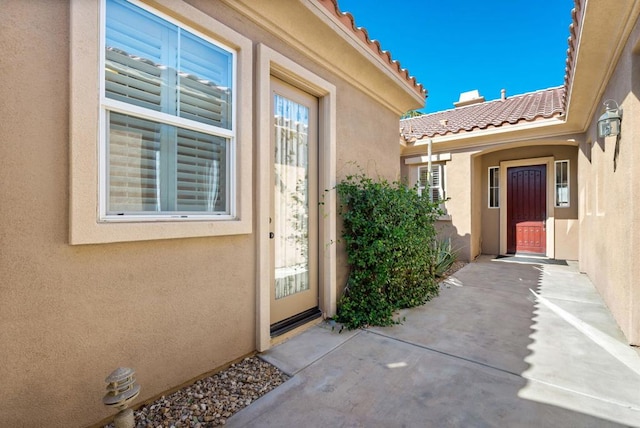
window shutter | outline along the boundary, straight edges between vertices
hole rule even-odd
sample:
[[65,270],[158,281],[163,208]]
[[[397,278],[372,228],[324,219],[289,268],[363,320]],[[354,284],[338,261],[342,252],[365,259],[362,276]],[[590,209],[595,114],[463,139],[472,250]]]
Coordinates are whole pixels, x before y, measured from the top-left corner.
[[168,65],[162,61],[163,57],[162,41],[167,39],[169,29],[161,21],[149,14],[131,13],[132,5],[113,2],[108,2],[108,17],[106,29],[106,50],[105,75],[106,97],[129,103],[156,111],[161,111],[162,105],[162,81]]
[[177,183],[176,202],[178,211],[217,211],[225,209],[224,204],[226,193],[226,175],[225,171],[226,159],[226,139],[184,129],[179,129],[177,139]]
[[432,201],[438,201],[442,199],[441,173],[441,165],[432,165],[432,185],[431,189]]
[[442,170],[443,166],[440,164],[432,165],[432,170],[431,179],[433,185],[429,186],[428,167],[419,167],[418,171],[419,175],[418,180],[418,192],[421,196],[424,190],[428,188],[430,189],[430,197],[432,201],[436,201],[444,199],[444,194],[442,182]]
[[232,67],[230,54],[208,43],[204,42],[199,38],[183,31],[181,35],[179,86],[180,100],[179,104],[180,116],[189,119],[231,130],[231,80],[230,71]]
[[426,167],[419,167],[418,171],[419,175],[418,180],[418,194],[422,196],[423,195],[423,191],[428,187],[428,171]]
[[106,36],[106,96],[113,99],[226,129],[231,129],[231,116],[232,54],[186,31],[168,24],[148,13],[138,11],[134,14],[129,12],[127,6],[111,1]]
[[156,123],[117,113],[111,112],[109,124],[109,143],[108,148],[110,161],[108,171],[109,191],[108,210],[113,213],[147,211],[159,211],[161,206],[159,193],[160,147],[161,125]]

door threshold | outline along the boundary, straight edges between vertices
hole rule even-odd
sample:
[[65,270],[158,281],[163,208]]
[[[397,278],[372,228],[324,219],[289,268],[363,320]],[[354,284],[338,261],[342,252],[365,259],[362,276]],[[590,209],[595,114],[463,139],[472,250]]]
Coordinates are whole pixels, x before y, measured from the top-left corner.
[[323,318],[321,317],[312,320],[276,337],[270,337],[270,346],[271,348],[287,341],[303,333],[308,330],[321,324],[325,322]]
[[278,322],[270,326],[270,334],[272,338],[280,336],[292,330],[313,320],[321,317],[322,313],[318,307],[315,307]]

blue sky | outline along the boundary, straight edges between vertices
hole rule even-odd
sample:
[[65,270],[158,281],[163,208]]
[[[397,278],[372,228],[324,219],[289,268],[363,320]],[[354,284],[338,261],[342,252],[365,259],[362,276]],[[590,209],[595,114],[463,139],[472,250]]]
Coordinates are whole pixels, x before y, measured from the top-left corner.
[[391,52],[392,56],[427,88],[429,94],[424,112],[433,112],[452,108],[460,93],[476,89],[488,100],[500,98],[500,89],[505,88],[508,96],[563,85],[567,45],[573,0],[349,0],[338,0],[340,10],[354,15],[357,26],[366,28],[371,39],[380,41],[382,48]]

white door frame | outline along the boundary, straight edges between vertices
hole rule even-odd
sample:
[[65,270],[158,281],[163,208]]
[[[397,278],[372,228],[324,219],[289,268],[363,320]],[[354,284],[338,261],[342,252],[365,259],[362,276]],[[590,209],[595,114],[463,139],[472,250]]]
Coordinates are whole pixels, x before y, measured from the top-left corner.
[[555,258],[555,216],[554,193],[554,163],[555,157],[545,157],[505,161],[500,162],[500,255],[506,255],[508,247],[507,238],[507,229],[508,225],[507,210],[507,205],[509,202],[507,199],[507,169],[513,167],[540,165],[546,165],[546,187],[547,215],[545,223],[546,231],[546,257],[551,258]]
[[322,203],[319,215],[319,244],[318,270],[319,306],[325,318],[335,315],[337,298],[336,277],[336,223],[337,219],[335,190],[336,180],[336,90],[335,86],[281,54],[260,43],[257,47],[256,82],[256,110],[257,126],[255,147],[257,160],[255,178],[256,222],[256,347],[258,351],[268,350],[271,344],[270,329],[270,311],[271,271],[273,263],[273,256],[270,252],[269,225],[271,184],[269,179],[273,161],[270,145],[272,127],[271,108],[271,76],[274,76],[318,98],[318,138],[319,162],[318,175],[319,199]]

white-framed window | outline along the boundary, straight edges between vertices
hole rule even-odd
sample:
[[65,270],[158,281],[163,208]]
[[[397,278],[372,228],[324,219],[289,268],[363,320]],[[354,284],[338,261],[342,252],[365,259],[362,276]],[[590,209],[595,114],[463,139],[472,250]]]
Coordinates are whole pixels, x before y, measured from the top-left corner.
[[428,188],[430,188],[429,197],[431,201],[444,201],[445,197],[444,184],[444,164],[432,164],[431,169],[431,185],[429,185],[429,181],[428,166],[424,166],[418,167],[418,191],[420,195],[423,195],[423,191]]
[[569,160],[561,160],[559,161],[555,161],[555,207],[570,207],[570,202],[569,172]]
[[[76,245],[249,234],[253,232],[253,104],[254,65],[252,40],[222,23],[215,16],[195,8],[183,0],[125,1],[102,0],[96,1],[72,0],[70,4],[69,137],[69,244]],[[107,97],[107,7],[124,7],[124,15],[143,16],[134,26],[144,33],[138,40],[120,26],[115,31],[124,37],[115,48],[129,54],[120,56],[122,70],[109,74],[110,95]],[[213,87],[228,92],[227,111],[210,97],[224,99],[221,95],[201,96]],[[110,184],[118,184],[119,178],[128,188],[122,195],[110,194]],[[149,83],[141,80],[153,64],[158,71]],[[160,28],[161,38],[145,39],[146,32]],[[159,89],[160,102],[146,94]],[[115,157],[125,151],[118,160],[127,160],[120,171]],[[193,63],[207,62],[206,70],[197,69]],[[117,15],[109,14],[110,22],[118,23]],[[217,105],[200,111],[197,106]],[[110,59],[112,67],[118,67],[117,61]],[[125,85],[116,91],[112,84]],[[208,77],[215,70],[222,73],[215,76]],[[106,139],[113,130],[113,140]],[[126,169],[133,174],[122,176]],[[189,55],[195,51],[198,59]]]
[[500,191],[499,182],[500,180],[499,167],[488,167],[488,208],[500,208],[499,197]]
[[130,221],[134,220],[231,219],[235,214],[235,183],[233,178],[235,153],[235,119],[236,51],[140,3],[124,0],[105,0],[101,89],[100,182],[100,220]]

